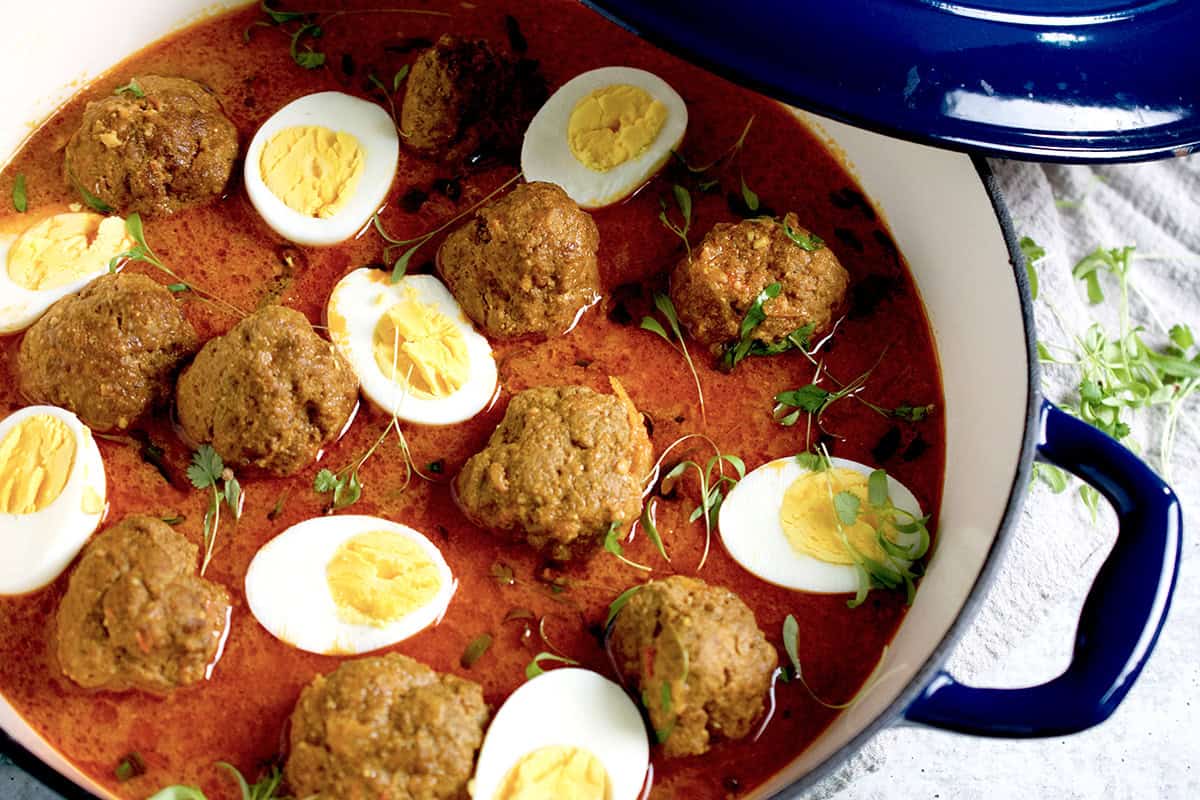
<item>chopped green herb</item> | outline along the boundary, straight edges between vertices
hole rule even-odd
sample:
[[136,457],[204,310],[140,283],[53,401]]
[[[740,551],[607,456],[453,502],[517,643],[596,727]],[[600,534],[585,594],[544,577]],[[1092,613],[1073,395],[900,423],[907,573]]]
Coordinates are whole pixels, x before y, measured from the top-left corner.
[[145,93],[138,83],[136,78],[132,78],[128,83],[115,89],[113,95],[128,94],[138,99],[145,98]]
[[186,520],[186,516],[177,514],[169,517],[163,517],[162,520],[167,525],[175,526],[180,524]]
[[570,658],[543,651],[536,654],[527,666],[525,670],[526,679],[530,680],[544,673],[545,669],[541,666],[542,662],[553,662],[573,666],[578,666],[579,662]]
[[131,752],[118,764],[114,771],[115,776],[119,782],[125,782],[142,775],[146,772],[146,766],[141,756],[136,752]]
[[282,515],[287,498],[288,492],[285,490],[278,498],[274,506],[267,516],[268,520],[274,521]]
[[235,521],[240,518],[242,505],[241,490],[232,470],[225,467],[221,458],[210,445],[204,444],[197,449],[187,470],[188,477],[194,487],[201,490],[211,489],[211,498],[204,518],[203,529],[204,554],[199,575],[204,575],[211,561],[220,524],[221,506],[225,504],[233,515]]
[[465,669],[470,669],[487,651],[491,647],[493,640],[491,633],[483,633],[473,639],[466,647],[460,659],[460,665]]
[[20,173],[16,175],[12,191],[12,201],[15,210],[20,213],[26,213],[28,205],[25,175]]

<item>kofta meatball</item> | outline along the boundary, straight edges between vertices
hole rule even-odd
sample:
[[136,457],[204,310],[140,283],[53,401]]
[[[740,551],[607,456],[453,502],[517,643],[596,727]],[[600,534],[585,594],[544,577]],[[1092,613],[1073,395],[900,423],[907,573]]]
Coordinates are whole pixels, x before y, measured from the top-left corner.
[[58,661],[66,676],[84,688],[117,691],[136,689],[160,693],[202,681],[218,656],[225,633],[230,603],[226,589],[196,575],[198,547],[157,518],[133,515],[96,536],[84,551],[57,612],[56,644]]
[[[778,656],[759,629],[752,611],[732,591],[689,577],[675,576],[648,582],[633,594],[617,615],[610,634],[610,647],[624,676],[635,680],[655,730],[666,737],[662,744],[666,756],[698,755],[707,751],[716,739],[739,739],[746,736],[761,712]],[[658,701],[669,694],[669,703]]]
[[[782,222],[768,218],[745,220],[736,224],[718,223],[674,269],[670,279],[670,296],[680,319],[692,337],[716,353],[738,339],[741,322],[759,294],[771,284],[780,283],[780,294],[762,305],[767,318],[753,331],[753,338],[767,344],[778,342],[795,330],[811,324],[817,332],[827,329],[845,296],[850,277],[831,250],[798,224],[795,214],[788,214]],[[789,228],[805,245],[799,244],[788,235]]]
[[188,205],[205,202],[223,193],[238,153],[237,129],[222,112],[216,97],[202,85],[184,78],[149,75],[136,77],[132,83],[139,91],[124,91],[87,104],[80,126],[67,145],[64,164],[67,180],[124,213],[137,212],[149,216],[169,215]]
[[504,338],[533,334],[559,334],[569,329],[582,311],[600,296],[597,256],[599,236],[595,222],[556,184],[537,182],[518,186],[506,196],[480,209],[473,219],[450,234],[437,253],[438,269],[453,295],[470,318],[490,336]]
[[512,60],[494,51],[487,41],[464,39],[444,34],[433,46],[422,52],[413,65],[407,80],[400,116],[400,130],[408,146],[427,154],[441,156],[448,160],[457,160],[476,150],[484,138],[498,130],[503,117],[511,111],[515,71]]
[[417,661],[395,652],[383,656],[347,661],[327,676],[318,676],[302,692],[291,717],[289,756],[284,769],[287,781],[295,797],[325,797],[343,800],[434,800],[438,798],[464,798],[488,716],[480,685],[455,676],[439,674]]
[[480,527],[521,538],[558,561],[592,552],[603,541],[612,524],[630,525],[640,514],[643,483],[651,467],[652,450],[640,413],[614,380],[615,395],[605,395],[581,386],[532,388],[516,394],[485,448],[467,461],[455,482],[456,497],[465,514]]
[[237,131],[210,90],[186,78],[149,75],[136,77],[130,83],[137,91],[127,90],[87,104],[80,127],[67,144],[64,168],[68,180],[118,210],[159,216],[171,214],[188,205],[204,202],[223,193],[238,153]]
[[340,435],[357,404],[358,383],[351,369],[330,343],[319,337],[303,314],[281,306],[267,306],[239,322],[225,335],[209,341],[179,378],[176,400],[178,418],[187,435],[197,443],[209,443],[229,466],[253,466],[278,475],[291,475],[313,461],[321,447]]
[[76,413],[84,423],[97,432],[124,428],[169,399],[174,378],[183,361],[199,347],[196,332],[183,315],[169,290],[144,275],[125,272],[101,276],[76,294],[60,299],[27,331],[21,343],[16,363],[20,390],[30,402],[57,405]]

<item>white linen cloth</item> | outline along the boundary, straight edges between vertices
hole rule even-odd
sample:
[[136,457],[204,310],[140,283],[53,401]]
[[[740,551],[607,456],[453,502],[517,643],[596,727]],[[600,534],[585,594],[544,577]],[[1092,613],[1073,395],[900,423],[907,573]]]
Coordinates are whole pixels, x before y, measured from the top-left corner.
[[[956,800],[1107,798],[1200,798],[1200,545],[1185,529],[1182,570],[1169,619],[1146,670],[1109,722],[1074,737],[1027,741],[981,739],[908,727],[886,729],[810,794],[821,800],[950,798]],[[1049,298],[1073,332],[1082,332],[1097,310],[1087,306],[1081,284],[1070,276],[1073,263],[1098,246],[1138,245],[1132,316],[1157,333],[1177,322],[1186,323],[1200,336],[1200,157],[1143,165],[1088,167],[1047,166],[1001,161],[992,162],[1018,233],[1030,236],[1048,251],[1039,269],[1041,298]],[[1076,619],[1087,589],[1116,535],[1112,514],[1102,513],[1094,524],[1074,489],[1056,496],[1039,484],[1032,488],[1004,563],[976,620],[952,654],[947,667],[956,677],[975,685],[1013,687],[1040,682],[1058,673],[1069,663]],[[1193,398],[1188,409],[1198,419],[1181,424],[1170,478],[1184,505],[1185,521],[1197,519],[1200,479],[1200,399]],[[47,800],[54,797],[0,758],[0,799]],[[1054,369],[1044,372],[1046,395],[1054,401],[1070,398],[1076,386],[1070,375]],[[1067,337],[1041,299],[1036,305],[1039,337],[1064,344]],[[1134,426],[1145,455],[1158,467],[1155,416]]]

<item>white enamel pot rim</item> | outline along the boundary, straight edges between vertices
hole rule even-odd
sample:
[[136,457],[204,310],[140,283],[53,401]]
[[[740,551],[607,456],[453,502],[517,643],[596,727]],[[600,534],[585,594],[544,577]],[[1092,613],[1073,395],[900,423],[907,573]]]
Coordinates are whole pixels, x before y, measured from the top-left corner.
[[[875,688],[833,722],[825,733],[755,796],[791,797],[803,793],[883,726],[905,719],[960,730],[997,735],[1060,735],[1104,719],[1132,683],[1160,628],[1177,567],[1179,524],[1177,504],[1150,518],[1120,509],[1126,494],[1170,500],[1169,491],[1115,443],[1101,443],[1044,407],[1040,398],[1030,295],[1015,234],[985,161],[895,139],[801,113],[800,117],[839,152],[884,219],[909,263],[930,318],[944,381],[947,469],[937,542],[912,608],[894,639]],[[1112,665],[1116,683],[1099,713],[1065,714],[1042,724],[997,713],[996,706],[1045,705],[1045,695],[989,695],[957,685],[938,669],[981,602],[1014,525],[1037,448],[1041,456],[1078,469],[1087,458],[1112,461],[1138,473],[1142,482],[1109,481],[1101,488],[1123,514],[1118,549],[1124,547],[1126,515],[1161,535],[1145,548],[1145,586],[1121,587],[1139,595],[1142,607],[1124,627],[1127,655]],[[66,0],[53,4],[20,4],[11,9],[0,35],[0,74],[20,77],[0,83],[0,164],[18,148],[31,126],[46,117],[80,85],[144,45],[187,22],[217,10],[211,0],[146,4],[140,0]],[[22,747],[10,747],[20,762],[64,794],[81,794],[63,775],[86,787],[91,782],[34,731],[0,695],[0,728]],[[1088,473],[1092,481],[1111,479],[1103,465]],[[1052,431],[1072,446],[1054,449]],[[1110,643],[1103,631],[1090,631],[1101,644]],[[241,5],[234,0],[221,0],[216,6]]]

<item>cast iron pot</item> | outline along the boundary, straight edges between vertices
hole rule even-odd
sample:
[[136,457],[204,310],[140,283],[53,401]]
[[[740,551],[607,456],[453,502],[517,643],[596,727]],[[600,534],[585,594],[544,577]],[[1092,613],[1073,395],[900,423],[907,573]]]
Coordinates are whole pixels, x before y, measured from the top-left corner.
[[[797,111],[844,159],[883,217],[911,267],[931,321],[944,382],[947,473],[936,545],[913,605],[887,653],[882,682],[858,704],[844,712],[820,738],[754,796],[795,798],[843,761],[882,727],[905,722],[982,735],[1013,737],[1059,736],[1083,730],[1106,719],[1123,699],[1150,654],[1166,616],[1178,568],[1182,526],[1179,505],[1170,488],[1126,448],[1040,398],[1030,294],[1012,226],[985,161],[879,135]],[[1095,581],[1081,615],[1072,662],[1063,674],[1042,685],[1021,689],[985,689],[963,685],[939,668],[985,596],[1015,525],[1034,459],[1056,464],[1094,486],[1117,511],[1118,540]],[[84,80],[185,23],[214,10],[212,0],[186,0],[149,4],[134,0],[71,0],[10,8],[0,38],[0,73],[11,77],[0,85],[0,162],[17,149],[33,124],[48,116]],[[19,764],[65,795],[106,794],[37,733],[0,695],[0,746]]]

